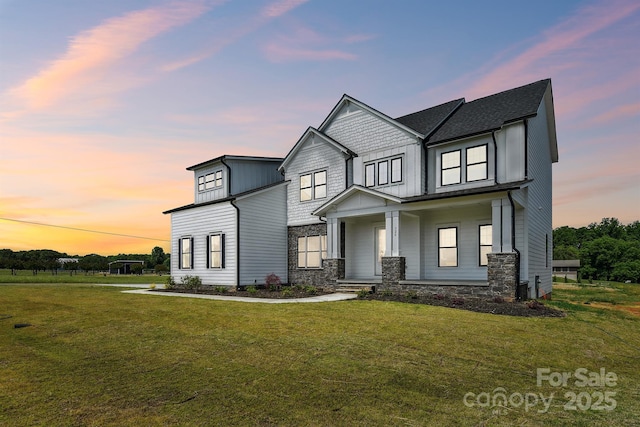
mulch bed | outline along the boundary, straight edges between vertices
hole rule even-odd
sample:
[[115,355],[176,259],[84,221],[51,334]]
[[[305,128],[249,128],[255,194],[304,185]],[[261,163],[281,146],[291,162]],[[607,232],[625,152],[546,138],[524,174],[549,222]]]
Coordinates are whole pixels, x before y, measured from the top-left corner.
[[527,317],[564,317],[567,315],[563,311],[544,305],[544,303],[536,300],[531,300],[523,302],[518,301],[508,302],[505,301],[499,302],[495,300],[480,298],[454,298],[436,295],[424,296],[388,295],[378,294],[370,294],[360,299],[384,301],[392,301],[416,304],[424,304],[461,309],[477,312],[504,315]]
[[[522,302],[502,302],[481,298],[454,298],[436,295],[425,296],[387,295],[379,293],[373,293],[357,299],[364,300],[390,301],[414,304],[423,304],[460,309],[477,312],[504,315],[527,317],[565,317],[566,315],[563,311],[544,305],[544,303],[534,300]],[[246,290],[238,291],[221,292],[211,289],[188,290],[184,289],[158,289],[159,292],[171,292],[214,295],[243,297],[283,299],[296,298],[303,298],[334,293],[317,288],[314,292],[293,286],[288,293],[257,288],[254,293]]]

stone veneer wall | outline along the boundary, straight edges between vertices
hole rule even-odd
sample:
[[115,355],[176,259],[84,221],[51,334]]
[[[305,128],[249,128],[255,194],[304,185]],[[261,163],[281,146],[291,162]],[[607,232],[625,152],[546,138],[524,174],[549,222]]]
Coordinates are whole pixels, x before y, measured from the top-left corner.
[[[327,285],[327,273],[325,268],[297,268],[298,250],[298,237],[307,236],[327,235],[327,229],[326,223],[315,224],[299,226],[288,226],[288,278],[290,284],[312,285],[314,286],[323,287]],[[322,266],[326,265],[326,259]]]
[[404,257],[386,257],[382,259],[382,283],[379,290],[388,290],[395,293],[403,294],[414,292],[419,295],[439,294],[451,297],[477,297],[488,298],[501,297],[507,299],[515,298],[516,289],[517,253],[493,253],[488,255],[488,267],[487,282],[481,283],[458,283],[454,280],[448,281],[435,281],[439,283],[430,284],[420,281],[404,280]]

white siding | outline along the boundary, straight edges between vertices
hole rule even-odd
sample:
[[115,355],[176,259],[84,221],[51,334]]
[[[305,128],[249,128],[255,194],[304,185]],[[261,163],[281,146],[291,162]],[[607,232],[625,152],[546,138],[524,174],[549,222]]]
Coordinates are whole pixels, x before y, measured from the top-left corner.
[[[310,214],[315,210],[345,189],[346,183],[346,161],[342,153],[333,146],[325,142],[320,138],[313,138],[309,137],[288,164],[285,171],[285,179],[289,180],[287,200],[287,222],[289,226],[319,223],[319,219]],[[321,170],[327,170],[327,196],[324,198],[300,202],[300,175]]]
[[[171,274],[177,282],[185,275],[199,276],[202,280],[203,284],[212,285],[220,284],[225,285],[235,285],[236,277],[236,210],[229,202],[223,202],[218,204],[196,207],[187,210],[171,213]],[[210,233],[223,233],[225,237],[225,268],[221,269],[207,268],[206,240]],[[179,254],[178,241],[182,237],[194,237],[194,250],[193,269],[178,269]]]
[[[552,278],[552,166],[548,135],[545,106],[543,101],[537,112],[537,116],[528,121],[527,153],[528,157],[528,177],[533,179],[527,190],[528,204],[528,279],[531,287],[535,293],[535,276],[539,276],[541,281],[540,286],[540,295],[551,292]],[[546,242],[548,238],[548,248]]]
[[283,283],[288,282],[287,273],[287,236],[286,213],[286,185],[281,185],[257,193],[241,199],[236,202],[240,213],[240,284],[244,285],[257,283],[264,284],[265,276],[271,273],[278,275]]
[[421,246],[420,217],[416,215],[402,213],[400,219],[400,256],[405,257],[406,267],[405,273],[407,280],[417,280],[421,278]]
[[347,221],[345,227],[346,232],[345,249],[345,272],[346,278],[353,279],[370,279],[375,277],[375,246],[374,227],[385,227],[384,216],[381,215],[376,217],[371,217],[361,220]]

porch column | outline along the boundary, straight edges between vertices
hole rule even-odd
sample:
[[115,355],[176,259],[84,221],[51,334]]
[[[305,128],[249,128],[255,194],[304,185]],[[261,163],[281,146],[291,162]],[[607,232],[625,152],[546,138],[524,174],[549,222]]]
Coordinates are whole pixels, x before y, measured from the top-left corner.
[[385,256],[390,257],[396,257],[400,256],[400,212],[398,211],[385,212],[386,227],[385,225],[386,233],[386,243]]
[[327,259],[335,259],[343,257],[340,250],[340,244],[341,238],[340,234],[341,230],[341,220],[338,218],[327,218]]
[[492,253],[504,253],[513,252],[512,241],[512,208],[508,198],[492,199]]

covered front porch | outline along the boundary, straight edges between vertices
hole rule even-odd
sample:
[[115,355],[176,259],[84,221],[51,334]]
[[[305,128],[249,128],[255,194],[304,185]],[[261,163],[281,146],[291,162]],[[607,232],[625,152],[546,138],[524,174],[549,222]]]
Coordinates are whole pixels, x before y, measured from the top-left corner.
[[513,209],[522,209],[516,204],[512,204],[505,193],[475,195],[452,199],[406,201],[372,190],[352,187],[319,210],[327,220],[327,257],[325,265],[329,277],[335,278],[335,286],[340,289],[350,285],[405,292],[480,295],[493,294],[491,268],[503,268],[506,259],[513,276],[513,287],[508,293],[515,289],[516,271],[519,267],[517,253],[513,247]]

